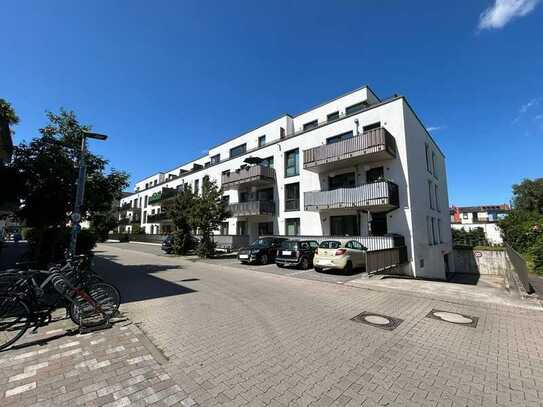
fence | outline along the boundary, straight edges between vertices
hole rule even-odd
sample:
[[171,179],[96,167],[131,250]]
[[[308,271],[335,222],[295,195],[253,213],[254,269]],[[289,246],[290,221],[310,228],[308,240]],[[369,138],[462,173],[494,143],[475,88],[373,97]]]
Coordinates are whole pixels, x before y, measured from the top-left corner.
[[319,235],[320,236],[310,235],[291,236],[283,235],[265,235],[259,237],[278,237],[299,240],[314,240],[319,243],[326,240],[334,240],[343,241],[354,240],[359,242],[370,251],[389,249],[404,246],[405,244],[404,236],[393,234],[383,236],[347,236],[329,235],[325,236]]
[[377,274],[381,273],[392,274],[401,274],[401,265],[407,262],[407,250],[406,246],[402,246],[383,250],[369,251],[366,254],[366,270],[368,274]]
[[509,259],[525,290],[527,294],[531,294],[535,291],[531,284],[528,273],[528,268],[526,262],[520,254],[516,251],[506,242],[504,242],[504,246],[507,253]]

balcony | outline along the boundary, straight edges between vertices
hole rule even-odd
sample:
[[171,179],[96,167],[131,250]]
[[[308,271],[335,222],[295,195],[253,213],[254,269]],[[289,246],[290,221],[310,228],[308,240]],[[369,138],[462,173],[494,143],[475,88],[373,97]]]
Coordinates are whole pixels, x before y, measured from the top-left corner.
[[316,211],[332,209],[351,208],[357,208],[375,212],[386,212],[398,208],[399,204],[398,186],[390,181],[381,181],[352,188],[341,188],[329,191],[313,191],[304,193],[304,206],[306,211]]
[[266,185],[274,184],[275,180],[275,170],[271,167],[260,165],[255,165],[249,167],[241,168],[228,174],[223,174],[221,180],[221,185],[224,190],[231,189],[236,189],[241,186],[246,187]]
[[119,225],[124,226],[130,224],[130,218],[126,217],[122,217],[118,222]]
[[131,216],[129,224],[140,224],[141,222],[141,217],[140,213],[134,213],[132,217]]
[[119,211],[121,212],[125,212],[129,210],[131,210],[132,206],[131,203],[124,203],[119,207]]
[[176,197],[178,190],[175,188],[163,188],[161,194],[161,201],[164,201],[172,199]]
[[393,136],[384,128],[380,128],[369,130],[358,136],[340,142],[319,146],[303,151],[304,165],[304,169],[316,172],[322,172],[331,170],[342,167],[353,165],[356,163],[377,161],[395,158],[396,154],[395,141]]
[[172,220],[167,212],[160,212],[162,213],[150,214],[147,217],[147,223],[158,223],[167,221]]
[[229,211],[232,217],[254,216],[265,215],[273,215],[275,208],[275,203],[272,201],[251,201],[247,202],[234,203],[227,206],[228,213]]

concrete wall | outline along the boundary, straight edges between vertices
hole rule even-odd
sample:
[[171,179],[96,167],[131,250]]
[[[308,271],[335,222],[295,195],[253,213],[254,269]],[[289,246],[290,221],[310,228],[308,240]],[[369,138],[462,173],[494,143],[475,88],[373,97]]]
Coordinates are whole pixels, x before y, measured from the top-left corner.
[[454,249],[453,253],[455,272],[460,273],[483,275],[505,275],[508,267],[507,256],[505,250],[483,250],[461,249]]

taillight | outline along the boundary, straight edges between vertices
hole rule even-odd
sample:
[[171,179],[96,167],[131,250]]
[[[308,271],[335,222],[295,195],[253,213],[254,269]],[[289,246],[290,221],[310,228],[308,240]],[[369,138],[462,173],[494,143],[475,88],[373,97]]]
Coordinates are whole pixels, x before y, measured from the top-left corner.
[[337,249],[335,253],[336,256],[338,256],[342,255],[346,253],[346,249]]
[[315,254],[318,254],[318,247],[315,251]]

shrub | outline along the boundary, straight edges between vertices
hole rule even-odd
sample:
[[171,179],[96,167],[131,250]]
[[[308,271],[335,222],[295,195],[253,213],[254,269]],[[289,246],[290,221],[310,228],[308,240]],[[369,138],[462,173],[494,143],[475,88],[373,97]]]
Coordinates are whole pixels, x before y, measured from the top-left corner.
[[195,242],[193,238],[190,233],[184,233],[180,231],[173,232],[173,240],[172,244],[173,252],[178,255],[186,255],[189,251],[193,250],[195,246]]

